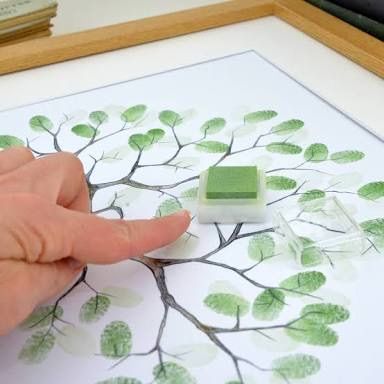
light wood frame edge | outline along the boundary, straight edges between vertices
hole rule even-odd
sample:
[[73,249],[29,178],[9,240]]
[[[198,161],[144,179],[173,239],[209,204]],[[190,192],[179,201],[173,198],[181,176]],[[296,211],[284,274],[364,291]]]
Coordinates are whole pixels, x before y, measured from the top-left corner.
[[227,2],[143,19],[61,36],[42,38],[0,48],[0,74],[5,74],[109,51],[213,28],[272,15],[280,18],[384,79],[384,43],[311,5],[301,0],[234,0]]

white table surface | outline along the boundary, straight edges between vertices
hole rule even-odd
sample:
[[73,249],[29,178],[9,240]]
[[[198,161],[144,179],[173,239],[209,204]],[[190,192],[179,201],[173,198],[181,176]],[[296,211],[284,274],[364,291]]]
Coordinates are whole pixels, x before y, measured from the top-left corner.
[[120,81],[134,78],[238,52],[253,49],[313,91],[384,138],[384,80],[367,71],[339,54],[275,17],[264,18],[138,46],[21,72],[0,77],[0,110],[88,89]]

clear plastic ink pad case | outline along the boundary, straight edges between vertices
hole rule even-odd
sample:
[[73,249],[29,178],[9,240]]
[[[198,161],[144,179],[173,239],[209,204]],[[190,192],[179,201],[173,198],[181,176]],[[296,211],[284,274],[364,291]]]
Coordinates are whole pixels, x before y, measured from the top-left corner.
[[337,259],[356,256],[363,253],[365,248],[366,238],[362,230],[358,224],[342,204],[336,197],[327,197],[279,209],[273,215],[273,219],[276,233],[280,235],[282,240],[283,246],[288,252],[293,253],[299,264],[303,266],[313,266],[321,263],[327,261],[332,265]]

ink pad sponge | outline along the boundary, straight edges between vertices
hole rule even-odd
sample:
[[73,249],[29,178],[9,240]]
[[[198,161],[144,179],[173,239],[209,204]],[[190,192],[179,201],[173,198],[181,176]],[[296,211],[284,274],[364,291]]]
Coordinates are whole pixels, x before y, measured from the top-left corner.
[[206,199],[257,199],[257,167],[247,166],[236,166],[230,167],[224,166],[222,167],[213,167],[209,168],[208,172],[206,188]]
[[266,206],[265,192],[266,188],[265,177],[264,172],[259,169],[255,166],[223,166],[221,167],[211,167],[200,175],[199,194],[198,219],[200,223],[229,223],[252,222],[260,222],[264,221]]

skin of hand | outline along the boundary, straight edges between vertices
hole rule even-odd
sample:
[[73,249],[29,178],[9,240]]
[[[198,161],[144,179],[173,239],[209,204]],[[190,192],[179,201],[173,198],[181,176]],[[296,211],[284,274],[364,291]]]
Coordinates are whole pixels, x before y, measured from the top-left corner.
[[90,202],[82,164],[76,157],[68,153],[60,153],[36,159],[28,149],[20,147],[0,151],[0,314],[0,335],[8,333],[28,316],[36,306],[63,291],[78,274],[87,263],[102,264],[109,264],[118,262],[166,245],[176,240],[189,227],[190,217],[188,212],[182,211],[170,216],[147,220],[109,220],[90,214]]

